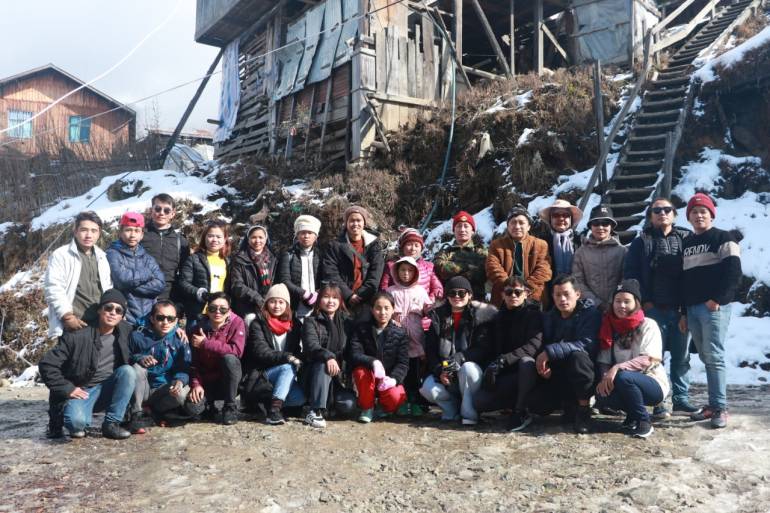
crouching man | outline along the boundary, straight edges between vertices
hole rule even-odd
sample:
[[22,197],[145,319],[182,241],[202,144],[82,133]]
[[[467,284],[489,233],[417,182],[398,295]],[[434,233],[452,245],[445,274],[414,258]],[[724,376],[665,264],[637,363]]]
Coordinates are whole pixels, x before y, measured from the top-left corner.
[[57,345],[44,355],[39,364],[39,368],[43,381],[50,391],[48,436],[52,438],[62,437],[65,427],[72,438],[84,438],[86,429],[91,424],[93,412],[105,411],[102,433],[106,438],[123,439],[130,437],[130,432],[120,426],[135,388],[135,372],[129,363],[129,352],[128,343],[131,327],[123,321],[127,306],[126,298],[119,290],[111,289],[101,295],[97,312],[97,322],[80,330],[66,333],[60,337]]

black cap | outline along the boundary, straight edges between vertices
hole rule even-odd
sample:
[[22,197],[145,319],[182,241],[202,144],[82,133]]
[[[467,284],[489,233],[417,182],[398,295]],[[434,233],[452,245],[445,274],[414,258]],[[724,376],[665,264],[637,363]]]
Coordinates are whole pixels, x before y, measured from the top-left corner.
[[607,220],[611,222],[613,228],[617,227],[617,223],[614,218],[612,210],[609,206],[605,205],[598,205],[591,210],[588,225],[589,226],[596,220]]
[[106,291],[102,294],[100,299],[99,306],[100,307],[106,304],[111,303],[119,304],[125,311],[127,308],[127,302],[126,298],[122,292],[116,289],[111,289]]
[[637,301],[641,302],[640,286],[639,282],[635,279],[625,279],[619,284],[613,294],[613,299],[616,294],[623,292],[631,294],[635,297]]
[[461,289],[472,292],[472,288],[471,284],[468,279],[463,276],[458,275],[448,280],[444,289],[448,291],[450,290]]
[[524,216],[528,220],[530,224],[533,224],[533,220],[526,207],[520,204],[517,204],[512,207],[507,216],[506,221],[510,221],[513,217],[520,216]]

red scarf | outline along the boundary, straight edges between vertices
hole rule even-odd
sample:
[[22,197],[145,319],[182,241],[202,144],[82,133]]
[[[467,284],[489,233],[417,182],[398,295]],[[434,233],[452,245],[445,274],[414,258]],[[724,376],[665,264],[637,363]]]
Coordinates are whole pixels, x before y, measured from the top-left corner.
[[270,329],[272,333],[279,336],[284,334],[291,330],[293,324],[291,319],[283,321],[278,318],[268,315],[267,322]]
[[630,316],[623,318],[619,318],[615,316],[614,312],[604,314],[599,332],[600,349],[604,350],[609,349],[613,346],[613,334],[625,335],[634,330],[644,321],[645,317],[643,310],[639,309]]

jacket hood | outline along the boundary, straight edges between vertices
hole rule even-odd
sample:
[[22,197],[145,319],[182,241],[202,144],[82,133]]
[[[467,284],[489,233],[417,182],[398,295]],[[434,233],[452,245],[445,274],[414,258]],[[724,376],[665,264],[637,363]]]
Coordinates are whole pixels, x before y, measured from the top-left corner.
[[250,235],[253,231],[257,229],[261,229],[265,232],[266,236],[266,240],[265,249],[269,250],[271,242],[267,228],[262,225],[251,225],[247,230],[241,240],[239,246],[239,250],[246,250],[248,247],[248,240]]
[[[413,257],[401,257],[393,264],[392,271],[392,275],[393,279],[396,284],[406,288],[410,287],[418,282],[420,277],[420,269],[418,264]],[[413,267],[415,272],[410,282],[402,282],[398,274],[398,267],[403,264],[407,264]]]
[[140,243],[132,251],[122,240],[117,240],[110,244],[110,249],[114,249],[125,255],[130,256],[134,255],[140,257],[145,255],[146,251]]
[[529,297],[520,307],[510,310],[504,306],[501,306],[499,309],[500,312],[504,312],[513,313],[525,311],[530,310],[535,310],[540,311],[540,304]]
[[[246,264],[253,264],[247,248],[245,247],[240,247],[231,257],[232,261],[237,263]],[[269,247],[265,247],[264,251],[267,251],[271,259],[275,259],[275,256]]]

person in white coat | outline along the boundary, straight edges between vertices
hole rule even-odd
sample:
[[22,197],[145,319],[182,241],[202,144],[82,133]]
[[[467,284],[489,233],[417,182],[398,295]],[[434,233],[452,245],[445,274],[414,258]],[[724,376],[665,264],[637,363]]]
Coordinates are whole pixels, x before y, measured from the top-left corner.
[[48,336],[53,337],[61,336],[64,330],[73,331],[83,328],[90,322],[95,321],[100,297],[103,292],[112,288],[110,268],[104,251],[95,245],[101,235],[102,221],[94,211],[80,212],[75,218],[72,241],[54,251],[49,258],[44,281],[44,295],[49,308],[48,315],[49,327]]

